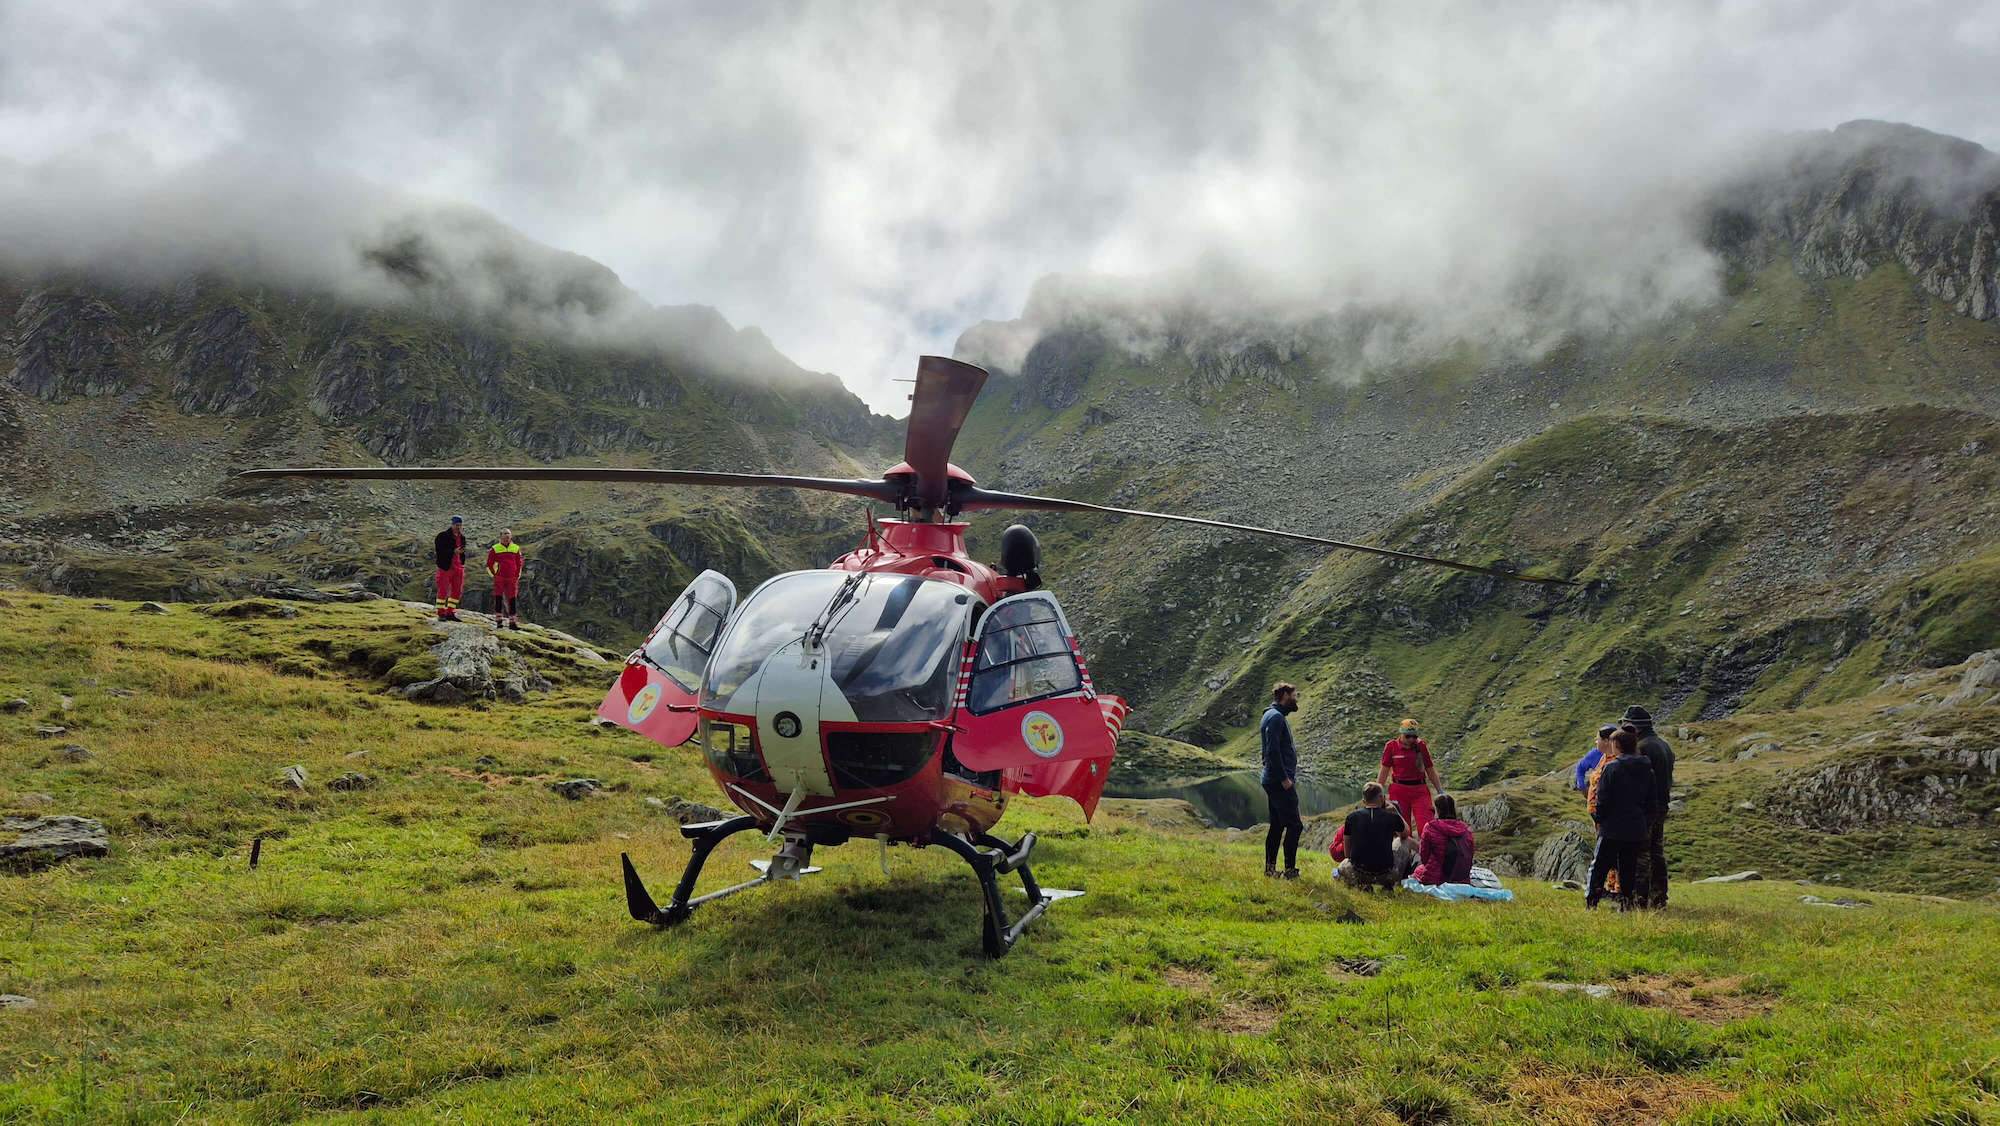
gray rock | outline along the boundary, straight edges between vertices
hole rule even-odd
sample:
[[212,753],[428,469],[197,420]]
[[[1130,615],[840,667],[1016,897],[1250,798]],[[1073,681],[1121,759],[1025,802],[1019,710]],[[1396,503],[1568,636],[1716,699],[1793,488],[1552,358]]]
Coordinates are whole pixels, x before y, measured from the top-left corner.
[[1757,808],[1756,804],[1752,801],[1748,800],[1743,800],[1736,803],[1734,807],[1737,811],[1754,812]]
[[35,1007],[36,1003],[34,999],[22,995],[12,994],[0,994],[0,1010],[15,1009],[26,1009]]
[[1681,813],[1685,812],[1687,808],[1687,804],[1685,800],[1676,799],[1669,802],[1668,807],[1668,813]]
[[329,783],[329,789],[346,792],[366,789],[374,784],[374,779],[359,772],[350,771],[343,773]]
[[1575,822],[1565,822],[1565,830],[1548,838],[1538,847],[1534,856],[1532,874],[1535,879],[1554,883],[1569,882],[1580,882],[1587,877],[1594,848],[1594,842],[1583,826]]
[[73,709],[74,705],[74,698],[65,694],[58,697],[58,706],[61,711],[67,712]]
[[27,709],[31,706],[30,701],[24,698],[14,698],[0,704],[0,711],[9,714],[18,713]]
[[411,685],[403,689],[403,695],[410,700],[442,704],[455,704],[465,702],[471,698],[450,680],[440,677]]
[[1493,832],[1499,830],[1511,812],[1511,807],[1504,794],[1481,803],[1473,804],[1462,809],[1461,814],[1467,825],[1477,833]]
[[550,787],[567,800],[581,800],[603,789],[602,783],[593,778],[577,778],[549,783]]
[[342,759],[349,760],[361,760],[370,757],[370,752],[364,749],[350,752],[344,755]]
[[90,608],[95,611],[115,612],[117,607],[108,603],[98,602],[100,603],[93,603]]
[[1616,989],[1609,985],[1542,981],[1533,983],[1536,987],[1554,992],[1577,993],[1596,999],[1609,999],[1616,995]]
[[88,749],[79,744],[69,743],[59,748],[65,760],[72,763],[78,763],[90,761],[95,757]]
[[1727,883],[1757,881],[1764,879],[1759,872],[1752,870],[1737,873],[1706,878],[1695,882],[1708,883]]
[[160,614],[170,614],[168,607],[154,601],[145,601],[134,609],[133,613]]
[[298,791],[305,791],[309,782],[307,771],[300,765],[294,764],[285,767],[280,776],[280,783]]
[[28,808],[36,808],[49,806],[54,804],[54,797],[46,793],[34,792],[29,792],[21,795],[19,805]]
[[1958,687],[1938,702],[1937,706],[1942,708],[1991,705],[2000,702],[2000,650],[1989,650],[1974,654],[1964,662],[1966,670],[1962,676]]
[[720,809],[709,805],[676,797],[671,803],[664,803],[666,814],[681,824],[701,824],[725,819],[731,815]]
[[37,736],[45,739],[58,737],[68,734],[68,728],[60,725],[35,725],[34,732]]
[[1800,897],[1800,903],[1811,906],[1823,906],[1850,909],[1868,907],[1873,907],[1874,904],[1847,897],[1842,897],[1830,900],[1809,894]]
[[109,841],[101,823],[96,820],[64,815],[34,818],[6,818],[0,822],[0,831],[10,831],[19,835],[14,841],[0,845],[0,867],[20,871],[31,871],[77,857],[100,857],[108,854]]

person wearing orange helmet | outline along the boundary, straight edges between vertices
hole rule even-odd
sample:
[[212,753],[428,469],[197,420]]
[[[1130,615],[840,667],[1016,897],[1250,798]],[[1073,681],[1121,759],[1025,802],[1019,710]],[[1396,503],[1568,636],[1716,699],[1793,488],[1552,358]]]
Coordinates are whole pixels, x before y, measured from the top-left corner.
[[1432,795],[1443,790],[1426,742],[1420,736],[1417,721],[1411,717],[1400,721],[1398,736],[1385,744],[1376,783],[1387,787],[1387,798],[1403,810],[1410,823],[1411,830],[1420,840],[1423,829],[1435,818]]

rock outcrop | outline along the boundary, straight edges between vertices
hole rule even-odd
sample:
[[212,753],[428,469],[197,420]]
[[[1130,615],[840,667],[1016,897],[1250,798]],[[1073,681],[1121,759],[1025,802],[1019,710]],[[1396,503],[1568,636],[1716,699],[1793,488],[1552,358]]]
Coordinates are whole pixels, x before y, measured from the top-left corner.
[[100,821],[74,816],[56,815],[30,818],[8,817],[0,821],[0,833],[17,834],[14,840],[0,844],[0,869],[31,871],[78,857],[101,857],[108,854],[109,839]]

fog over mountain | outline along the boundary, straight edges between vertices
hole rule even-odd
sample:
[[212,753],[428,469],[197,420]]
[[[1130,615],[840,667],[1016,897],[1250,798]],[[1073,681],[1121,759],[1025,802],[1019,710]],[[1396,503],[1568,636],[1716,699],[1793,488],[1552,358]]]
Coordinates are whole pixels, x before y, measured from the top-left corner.
[[[1906,121],[1992,146],[2000,25],[1989,8],[1948,4],[1447,5],[1109,4],[1068,7],[813,6],[440,4],[415,17],[398,5],[75,5],[29,0],[0,9],[0,232],[13,254],[138,272],[217,258],[345,287],[376,285],[366,250],[417,207],[435,220],[437,200],[467,203],[543,242],[606,264],[647,304],[712,304],[808,368],[833,370],[879,409],[901,410],[898,386],[916,352],[947,350],[965,325],[1017,317],[1038,277],[1136,276],[1144,290],[1217,310],[1310,318],[1363,303],[1411,309],[1427,338],[1463,337],[1530,351],[1558,333],[1618,326],[1715,295],[1720,277],[1688,205],[1794,132],[1861,117]],[[606,310],[566,288],[574,261],[552,253],[524,277],[492,284],[475,250],[453,276],[467,292],[551,298],[548,315],[597,325]]]

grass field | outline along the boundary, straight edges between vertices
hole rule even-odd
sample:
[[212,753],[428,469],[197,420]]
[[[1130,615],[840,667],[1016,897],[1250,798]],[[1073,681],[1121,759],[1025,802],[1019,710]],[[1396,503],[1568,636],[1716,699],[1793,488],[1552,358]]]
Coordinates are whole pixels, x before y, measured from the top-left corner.
[[[625,917],[616,856],[626,850],[663,895],[687,851],[653,797],[718,801],[692,757],[586,723],[608,671],[562,660],[560,646],[538,640],[533,657],[557,689],[524,705],[413,705],[382,690],[427,639],[418,615],[393,603],[301,608],[292,619],[91,610],[89,602],[1,591],[0,699],[27,698],[29,709],[0,717],[0,811],[100,817],[113,837],[111,856],[0,879],[0,992],[34,998],[33,1008],[0,1008],[0,1120],[11,1122],[458,1122],[975,1123],[2000,1122],[2000,907],[1766,883],[1682,887],[1664,915],[1585,914],[1574,894],[1519,880],[1516,903],[1461,905],[1359,896],[1332,887],[1320,856],[1299,883],[1264,882],[1254,845],[1107,816],[1088,826],[1065,804],[1026,802],[1003,828],[1042,833],[1037,869],[1045,884],[1079,889],[999,963],[978,956],[978,901],[965,866],[940,850],[892,850],[886,877],[868,846],[821,851],[825,874],[706,907],[684,928],[658,933]],[[759,850],[743,842],[719,852],[710,879],[742,871]],[[602,795],[568,802],[548,781],[598,778]],[[336,793],[325,783],[345,770],[370,775],[370,788]],[[1543,988],[1548,982],[1613,985],[1604,999]],[[1802,905],[1806,893],[1866,900],[1853,909]],[[304,793],[279,782],[290,763],[311,775]],[[94,757],[73,763],[56,749],[73,740]],[[37,739],[34,724],[69,726],[67,736]]]

